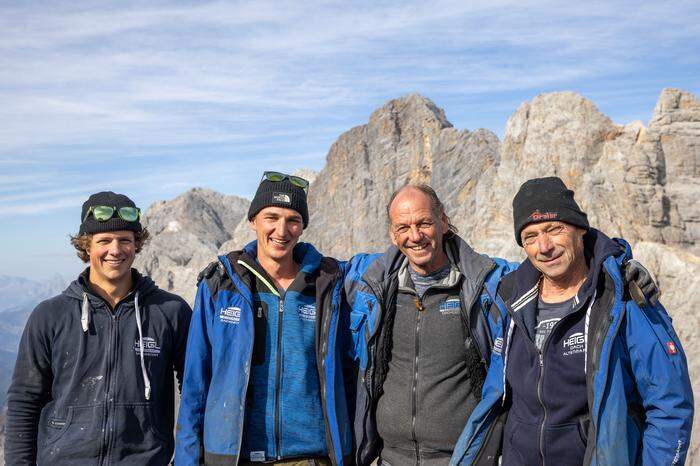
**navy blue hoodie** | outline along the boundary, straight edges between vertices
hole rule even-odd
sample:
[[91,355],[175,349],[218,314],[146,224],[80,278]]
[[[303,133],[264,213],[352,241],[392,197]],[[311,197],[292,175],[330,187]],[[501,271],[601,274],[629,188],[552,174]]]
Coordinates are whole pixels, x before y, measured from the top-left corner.
[[103,464],[164,465],[169,463],[173,450],[174,400],[174,371],[181,380],[191,310],[187,303],[177,296],[158,289],[152,280],[133,270],[134,290],[112,310],[104,300],[92,292],[87,284],[88,269],[61,294],[40,303],[29,317],[20,343],[17,361],[8,394],[5,451],[6,465],[40,464],[63,465]]

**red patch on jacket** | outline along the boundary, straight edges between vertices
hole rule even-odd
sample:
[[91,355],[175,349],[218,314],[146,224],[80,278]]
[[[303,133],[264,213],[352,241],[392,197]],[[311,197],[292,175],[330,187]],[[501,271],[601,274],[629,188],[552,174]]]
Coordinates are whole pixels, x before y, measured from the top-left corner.
[[678,350],[674,342],[670,341],[666,343],[667,349],[668,354],[672,355],[676,355],[678,352]]

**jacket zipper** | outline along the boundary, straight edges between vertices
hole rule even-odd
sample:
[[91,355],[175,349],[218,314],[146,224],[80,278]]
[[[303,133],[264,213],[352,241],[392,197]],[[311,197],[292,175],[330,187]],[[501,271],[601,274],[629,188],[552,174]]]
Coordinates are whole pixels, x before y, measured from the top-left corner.
[[[545,462],[544,445],[544,432],[547,416],[547,409],[545,404],[542,398],[542,383],[544,372],[544,368],[543,353],[538,351],[539,360],[540,372],[537,385],[537,391],[538,399],[542,407],[544,414],[542,422],[540,426],[539,445],[540,454],[542,459],[542,465],[544,466]],[[544,352],[544,345],[543,350]],[[546,341],[545,344],[546,347]]]
[[[320,361],[317,360],[317,364],[320,368],[319,373],[319,379],[321,390],[321,396],[322,408],[324,412],[324,421],[326,429],[326,441],[328,449],[328,455],[333,464],[340,464],[343,460],[343,451],[339,452],[340,458],[339,460],[334,447],[330,423],[328,421],[328,406],[326,401],[327,389],[325,374],[325,357],[328,351],[328,347],[327,343],[330,333],[330,322],[332,318],[334,305],[332,295],[333,291],[333,287],[329,287],[321,291],[317,290],[317,294],[321,297],[321,306],[319,306],[323,311],[321,318],[321,331],[319,335],[322,342],[321,345]],[[331,293],[330,299],[325,298],[328,292]],[[337,275],[333,279],[335,280],[339,279]],[[328,331],[325,330],[328,324]],[[317,359],[319,355],[317,351]]]
[[533,342],[531,342],[538,352],[538,356],[540,371],[537,386],[537,391],[538,399],[543,409],[543,419],[540,427],[539,444],[539,448],[543,466],[545,465],[544,442],[544,433],[547,416],[547,408],[542,397],[542,389],[544,374],[544,355],[548,347],[551,335],[553,335],[562,322],[581,311],[581,307],[578,308],[566,315],[557,322],[551,330],[542,346],[542,350],[537,349]]
[[106,373],[107,383],[107,391],[105,395],[105,406],[103,411],[105,416],[103,423],[104,429],[103,444],[105,453],[102,457],[102,464],[109,464],[109,458],[111,453],[111,449],[113,437],[114,425],[114,405],[112,383],[112,375],[113,369],[116,365],[116,352],[117,324],[118,320],[116,307],[111,313],[110,344],[110,350],[108,355],[109,361]]
[[275,401],[275,423],[274,428],[276,448],[276,456],[277,460],[281,460],[281,454],[280,423],[280,393],[281,389],[282,355],[282,329],[283,321],[284,297],[280,296],[279,300],[278,313],[277,346],[276,372]]
[[[621,314],[618,320],[615,325],[611,339],[612,341],[617,335],[626,311],[626,308],[623,304]],[[591,423],[593,424],[593,428],[596,433],[596,439],[597,437],[597,428],[599,424],[598,415],[599,417],[600,406],[598,406],[594,417],[592,412],[591,415]],[[603,381],[602,386],[604,392],[607,385],[607,381],[609,369],[603,373]],[[608,352],[606,363],[606,370],[609,365],[612,350]],[[599,370],[600,366],[596,369]],[[608,329],[609,332],[609,326]]]
[[414,443],[416,458],[416,465],[420,465],[420,450],[416,435],[416,422],[417,400],[418,368],[418,364],[420,344],[420,333],[421,316],[423,309],[423,305],[420,297],[416,296],[415,299],[416,311],[415,331],[414,335],[415,341],[414,369],[413,373],[412,394],[412,439]]

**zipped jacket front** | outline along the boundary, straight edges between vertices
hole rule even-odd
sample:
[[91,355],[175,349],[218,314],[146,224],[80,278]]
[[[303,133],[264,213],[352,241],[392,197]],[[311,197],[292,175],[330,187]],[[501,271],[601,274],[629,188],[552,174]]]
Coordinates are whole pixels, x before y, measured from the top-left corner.
[[5,460],[7,465],[167,465],[173,453],[174,397],[173,371],[181,381],[191,311],[185,300],[157,288],[150,278],[141,276],[133,269],[134,290],[112,310],[103,299],[92,292],[87,282],[89,268],[61,294],[39,304],[30,316],[21,340],[12,382],[8,392],[5,452]]
[[[246,411],[246,402],[254,349],[256,345],[255,316],[257,311],[251,289],[253,277],[249,269],[240,264],[242,254],[254,259],[258,243],[252,242],[242,250],[221,257],[201,274],[189,338],[177,431],[175,463],[179,465],[198,465],[201,461],[209,465],[237,464],[240,458]],[[329,455],[334,465],[349,464],[352,448],[352,438],[348,405],[351,400],[351,378],[344,370],[343,360],[348,353],[349,338],[347,334],[349,314],[343,304],[342,289],[345,265],[325,256],[320,262],[316,279],[316,311],[315,344],[325,428],[325,438]],[[317,253],[310,244],[300,243],[295,247],[295,256],[302,257],[310,251]]]
[[[589,422],[581,422],[577,431],[571,424],[559,433],[574,445],[585,443],[583,465],[683,464],[687,451],[693,415],[693,398],[684,351],[662,304],[638,303],[628,295],[621,272],[622,263],[632,257],[629,245],[622,240],[612,240],[592,228],[584,238],[586,249],[594,275],[584,285],[579,293],[585,312],[582,330],[584,363],[579,369],[583,374]],[[536,275],[533,280],[534,267],[527,260],[517,271],[504,279],[497,288],[491,290],[496,306],[508,312],[507,324],[496,337],[489,370],[483,390],[483,399],[474,411],[456,447],[451,464],[456,465],[497,464],[501,445],[512,442],[514,436],[523,456],[554,464],[561,458],[548,455],[547,445],[542,453],[537,441],[524,448],[512,431],[509,439],[502,435],[502,421],[512,413],[508,374],[516,375],[511,368],[523,354],[517,347],[528,327],[522,325],[526,316],[518,314],[537,298]],[[564,384],[557,393],[556,374],[551,373],[550,401],[570,396]],[[542,417],[536,416],[540,434],[548,429]],[[578,335],[574,332],[573,337],[572,344],[578,344]],[[576,319],[569,322],[576,331]],[[612,248],[618,248],[612,255],[607,253]],[[510,458],[516,462],[525,458]],[[516,414],[520,423],[523,416]],[[522,430],[519,435],[529,435]]]

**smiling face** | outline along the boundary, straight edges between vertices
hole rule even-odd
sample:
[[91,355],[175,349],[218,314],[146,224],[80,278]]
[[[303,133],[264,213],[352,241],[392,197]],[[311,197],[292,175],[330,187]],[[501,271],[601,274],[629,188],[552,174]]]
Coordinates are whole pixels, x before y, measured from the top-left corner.
[[586,230],[561,222],[548,222],[529,224],[521,231],[521,239],[526,253],[531,263],[549,279],[555,282],[565,282],[571,274],[578,273],[581,266],[585,266],[583,239]]
[[266,207],[258,212],[250,223],[252,229],[256,232],[257,242],[257,254],[260,261],[270,260],[281,262],[292,259],[292,252],[303,231],[303,220],[301,215],[295,210],[279,207]]
[[441,268],[448,260],[443,248],[443,237],[449,228],[447,219],[444,213],[437,214],[434,209],[429,197],[418,189],[406,188],[395,197],[389,209],[390,223],[390,234],[392,242],[407,258],[414,270],[423,275],[431,273]]
[[96,233],[92,235],[88,252],[90,267],[90,282],[98,284],[110,284],[115,285],[130,281],[131,277],[130,269],[136,254],[135,232],[129,231],[113,231],[115,232]]

